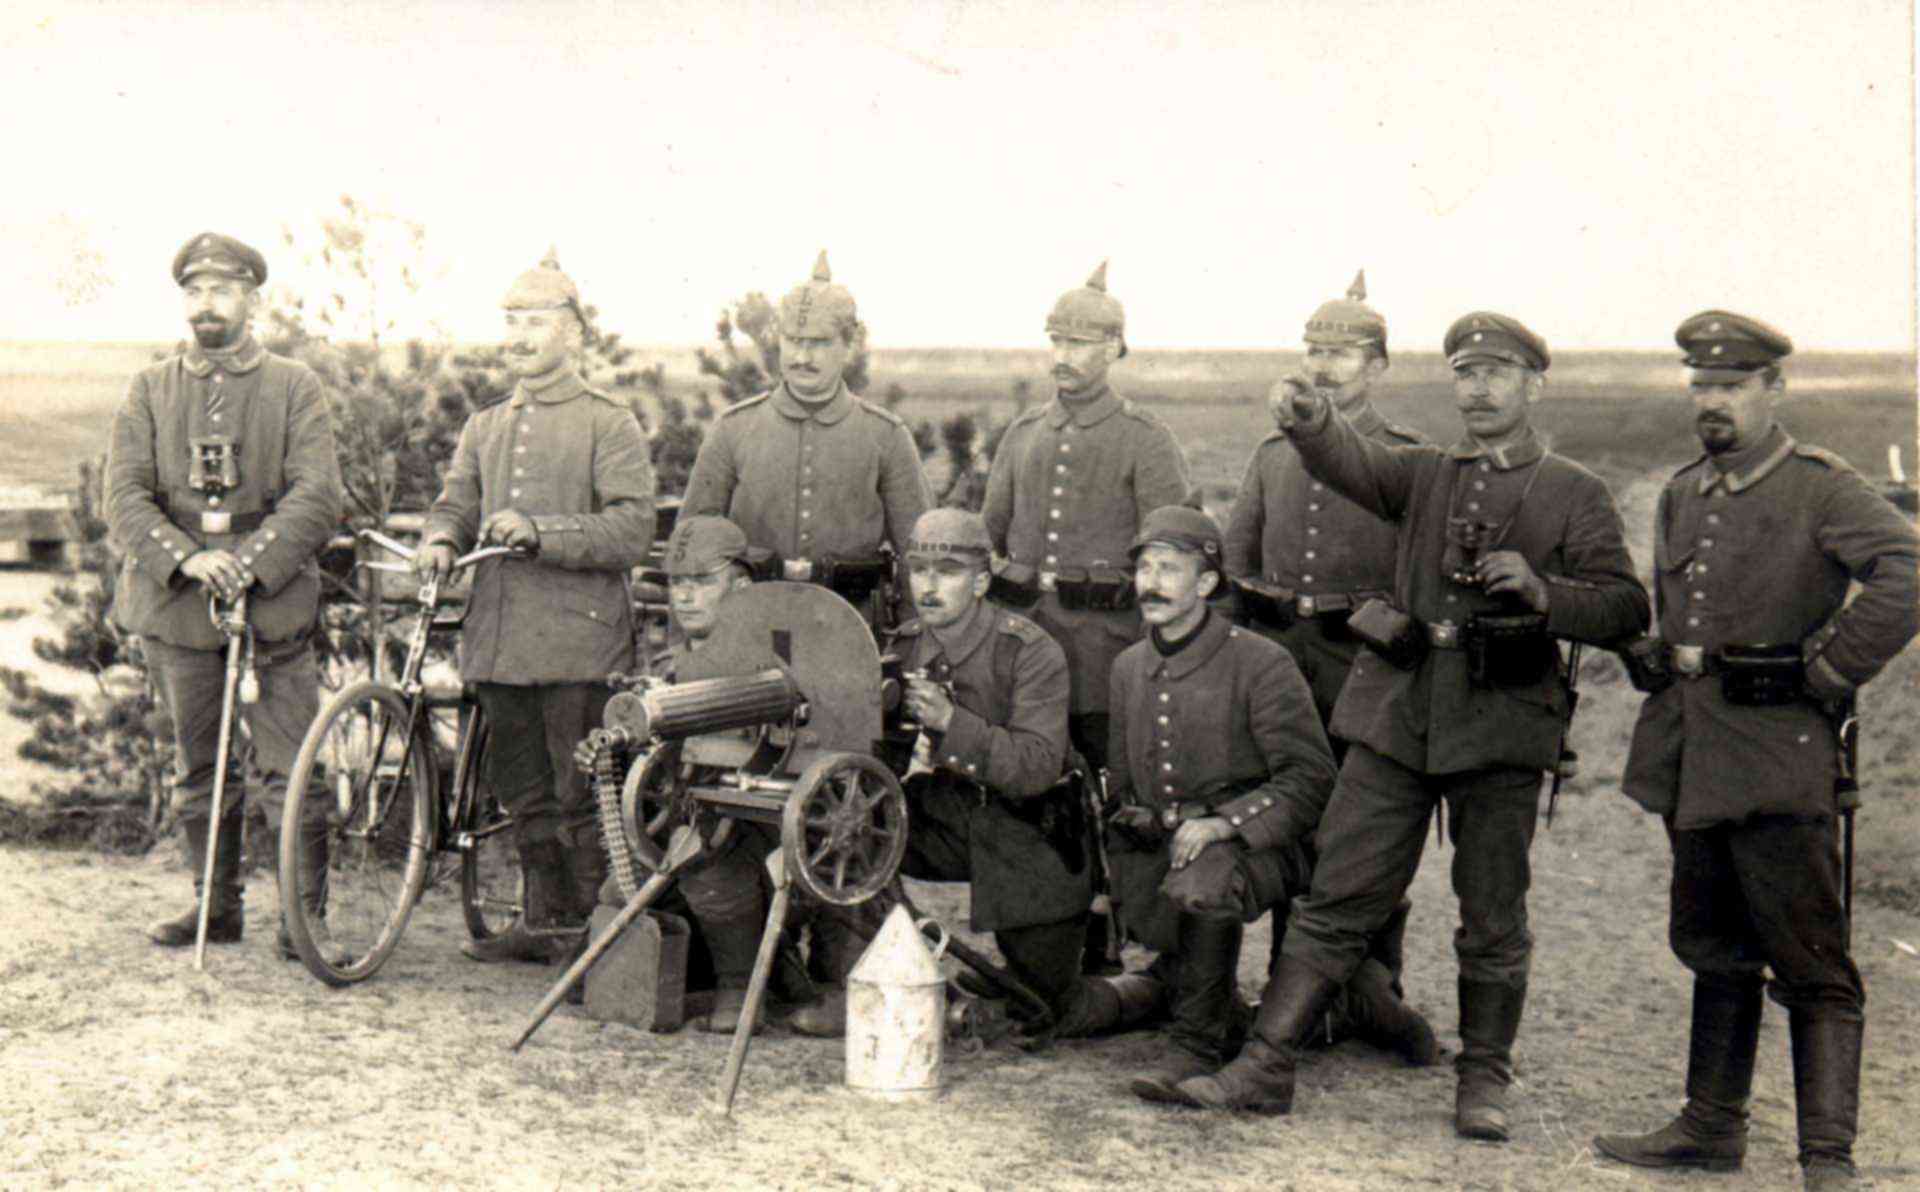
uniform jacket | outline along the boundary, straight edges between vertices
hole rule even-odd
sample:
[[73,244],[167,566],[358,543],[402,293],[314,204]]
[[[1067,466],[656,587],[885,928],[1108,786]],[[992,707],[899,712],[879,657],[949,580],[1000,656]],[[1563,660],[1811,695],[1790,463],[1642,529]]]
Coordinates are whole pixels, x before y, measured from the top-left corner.
[[[1531,432],[1518,444],[1489,451],[1466,439],[1453,446],[1389,446],[1367,439],[1324,406],[1315,420],[1296,424],[1289,434],[1311,474],[1380,516],[1401,521],[1394,580],[1396,604],[1422,622],[1465,624],[1470,613],[1512,611],[1507,600],[1450,581],[1442,565],[1449,516],[1470,517],[1502,527],[1491,548],[1520,552],[1549,590],[1548,632],[1557,637],[1606,645],[1636,635],[1649,623],[1649,600],[1626,551],[1619,515],[1603,482],[1586,468],[1546,450]],[[1551,672],[1532,686],[1481,688],[1470,683],[1464,650],[1435,648],[1414,671],[1398,670],[1367,650],[1358,655],[1335,710],[1331,731],[1425,774],[1447,774],[1499,766],[1546,770],[1556,764],[1569,698],[1562,677]]]
[[1172,657],[1163,657],[1149,639],[1133,644],[1115,662],[1111,679],[1109,796],[1114,805],[1136,804],[1156,809],[1206,796],[1228,784],[1257,780],[1259,785],[1216,806],[1251,848],[1272,848],[1310,840],[1330,796],[1335,777],[1332,755],[1305,681],[1284,648],[1212,611],[1194,640]]
[[689,479],[680,517],[710,514],[731,518],[754,546],[773,550],[785,559],[873,559],[884,541],[902,550],[917,519],[932,503],[911,433],[899,418],[852,395],[843,384],[833,398],[817,409],[801,402],[782,384],[772,391],[729,407],[706,433]]
[[[207,591],[181,574],[180,565],[201,548],[230,550],[258,580],[249,595],[249,618],[261,641],[289,641],[311,630],[317,613],[319,592],[317,554],[333,534],[341,517],[341,486],[333,438],[320,384],[309,367],[268,353],[249,336],[233,355],[217,362],[195,347],[137,373],[113,424],[107,476],[107,512],[111,541],[124,557],[115,595],[114,621],[124,630],[186,648],[219,649],[225,640],[210,622]],[[216,500],[189,487],[192,437],[227,434],[236,440],[238,486]],[[200,513],[221,510],[237,516],[265,514],[258,527],[238,533],[202,533]],[[217,389],[224,395],[217,420],[207,410],[209,394]]]
[[[1189,485],[1186,461],[1173,434],[1160,420],[1103,387],[1097,395],[1069,403],[1059,397],[1018,417],[1005,432],[992,465],[982,513],[998,553],[1040,571],[1096,566],[1131,572],[1129,550],[1141,519],[1154,508],[1186,501]],[[1110,612],[1062,609],[1055,594],[1047,592],[1033,610],[1034,618],[1057,637],[1070,660],[1074,714],[1106,711],[1109,674],[1117,654],[1140,637],[1141,623],[1136,611]]]
[[632,669],[634,628],[627,572],[645,558],[653,536],[655,483],[646,442],[630,409],[590,389],[570,368],[534,387],[522,380],[510,398],[471,416],[462,431],[451,466],[429,516],[425,537],[470,550],[485,519],[499,510],[516,509],[530,516],[540,537],[537,557],[493,559],[478,565],[461,642],[462,675],[466,681],[529,685],[602,680],[610,671]]
[[932,738],[934,767],[982,785],[989,794],[971,810],[968,825],[972,879],[972,923],[974,930],[988,931],[1062,921],[1084,912],[1092,896],[1092,866],[1072,874],[1035,825],[1012,814],[1008,804],[1037,797],[1061,782],[1067,758],[1068,665],[1060,646],[1032,621],[981,601],[961,626],[957,646],[945,646],[917,621],[907,622],[896,633],[896,647],[908,669],[923,668],[944,655],[952,669],[954,715],[946,731]]
[[[1801,645],[1816,695],[1838,699],[1869,680],[1912,638],[1920,624],[1920,586],[1916,582],[1916,536],[1913,526],[1836,455],[1797,443],[1777,426],[1758,443],[1718,467],[1704,455],[1675,474],[1660,496],[1654,533],[1655,593],[1661,638],[1713,651],[1725,645]],[[1686,830],[1760,814],[1832,814],[1837,758],[1833,727],[1813,702],[1779,707],[1732,706],[1723,701],[1717,676],[1681,679],[1643,703],[1623,784],[1627,795]],[[1861,586],[1851,603],[1845,597],[1853,580]]]
[[[1336,493],[1308,473],[1285,433],[1274,432],[1255,448],[1224,530],[1224,560],[1229,576],[1267,581],[1307,596],[1392,592],[1397,554],[1397,526]],[[1360,644],[1342,631],[1326,633],[1316,623],[1300,623],[1284,632],[1257,623],[1248,626],[1290,648],[1308,678],[1324,718],[1330,715]],[[1368,438],[1388,445],[1419,444],[1424,437],[1409,429],[1386,422],[1369,404],[1349,423]]]

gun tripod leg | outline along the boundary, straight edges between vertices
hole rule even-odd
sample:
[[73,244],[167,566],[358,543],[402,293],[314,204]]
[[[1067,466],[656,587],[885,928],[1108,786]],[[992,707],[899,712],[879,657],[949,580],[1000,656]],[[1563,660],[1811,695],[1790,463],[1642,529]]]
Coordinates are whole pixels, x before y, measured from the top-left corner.
[[720,1087],[716,1095],[716,1106],[723,1115],[730,1115],[749,1044],[757,1023],[771,971],[776,959],[791,896],[792,883],[786,872],[782,853],[774,852],[769,860],[775,887],[741,1014],[732,1039]]

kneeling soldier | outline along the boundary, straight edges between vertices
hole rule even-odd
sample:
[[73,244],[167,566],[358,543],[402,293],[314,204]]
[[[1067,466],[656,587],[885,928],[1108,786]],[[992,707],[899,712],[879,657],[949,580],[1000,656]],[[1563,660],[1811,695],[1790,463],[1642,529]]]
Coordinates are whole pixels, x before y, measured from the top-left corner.
[[[1075,991],[1092,885],[1084,822],[1067,775],[1068,672],[1063,649],[1035,623],[984,601],[990,581],[991,542],[984,520],[969,511],[942,508],[927,512],[915,522],[905,555],[917,618],[899,627],[895,644],[907,673],[906,710],[923,729],[905,785],[910,807],[910,834],[903,874],[925,880],[971,882],[970,927],[992,932],[1011,972],[1062,1013]],[[843,993],[798,1011],[791,1025],[807,1034],[838,1035],[845,1025]],[[843,979],[854,958],[848,951],[830,977]]]

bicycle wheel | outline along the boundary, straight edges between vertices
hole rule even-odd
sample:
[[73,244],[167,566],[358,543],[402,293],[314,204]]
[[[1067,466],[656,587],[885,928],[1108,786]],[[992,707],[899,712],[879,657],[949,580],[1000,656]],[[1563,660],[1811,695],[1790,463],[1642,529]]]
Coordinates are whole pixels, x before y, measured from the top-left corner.
[[434,840],[435,772],[430,747],[400,693],[379,683],[360,682],[343,689],[326,703],[306,734],[291,774],[283,817],[279,873],[282,910],[292,942],[308,969],[321,981],[340,987],[370,978],[393,951],[425,886]]
[[452,830],[452,842],[461,854],[461,897],[466,926],[472,938],[481,941],[504,933],[521,911],[523,903],[523,874],[512,838],[510,818],[494,798],[482,778],[490,732],[484,715],[476,709],[460,746],[456,768],[457,796],[455,806],[459,822]]

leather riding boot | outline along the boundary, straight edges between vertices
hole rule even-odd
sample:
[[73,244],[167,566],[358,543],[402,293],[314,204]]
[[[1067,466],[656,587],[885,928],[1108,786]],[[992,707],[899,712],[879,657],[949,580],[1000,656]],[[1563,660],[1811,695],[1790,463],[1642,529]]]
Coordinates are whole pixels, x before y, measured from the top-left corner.
[[1298,1052],[1308,1035],[1314,1031],[1329,1000],[1336,994],[1340,986],[1303,962],[1283,961],[1256,1013],[1248,1044],[1240,1055],[1216,1073],[1189,1078],[1179,1086],[1179,1091],[1194,1103],[1207,1108],[1270,1114],[1289,1114],[1293,1099]]
[[[244,910],[239,874],[241,816],[223,818],[215,862],[214,885],[208,908],[207,942],[212,943],[237,943],[243,938]],[[196,894],[194,905],[179,916],[150,924],[147,934],[155,944],[165,947],[193,946],[197,934],[200,896],[206,868],[209,820],[204,818],[182,819],[181,823]]]
[[1120,1032],[1132,1027],[1164,1019],[1168,1003],[1168,989],[1164,983],[1144,971],[1105,977],[1090,977],[1082,980],[1069,1000],[1068,1010],[1055,1024],[1054,1037],[1058,1039],[1086,1037],[1105,1032]]
[[1751,1088],[1763,1005],[1761,980],[1699,977],[1694,985],[1685,1106],[1678,1118],[1656,1131],[1639,1135],[1604,1135],[1594,1138],[1594,1151],[1616,1161],[1652,1168],[1697,1168],[1712,1171],[1733,1171],[1742,1167],[1747,1139],[1747,1103]]
[[[327,963],[335,967],[344,967],[351,961],[347,949],[332,938],[326,920],[328,901],[327,886],[330,856],[328,838],[321,831],[304,832],[296,862],[296,876],[309,933],[316,948]],[[295,960],[300,958],[293,944],[283,911],[280,919],[276,943],[279,954],[283,959]]]
[[1854,1187],[1858,1175],[1852,1160],[1852,1146],[1857,1133],[1860,1075],[1864,1022],[1857,1011],[1841,1011],[1849,1017],[1836,1017],[1833,1010],[1816,1011],[1793,1009],[1789,1019],[1796,1102],[1800,1160],[1805,1189]]
[[1439,1059],[1439,1045],[1430,1023],[1398,994],[1390,970],[1378,959],[1369,956],[1358,968],[1346,987],[1346,1008],[1355,1033],[1370,1044],[1400,1055],[1408,1064],[1418,1067],[1430,1066]]
[[1171,1022],[1166,1034],[1168,1045],[1161,1061],[1131,1077],[1129,1087],[1136,1096],[1148,1101],[1192,1106],[1193,1102],[1178,1089],[1182,1081],[1216,1070],[1228,1060],[1228,1035],[1233,1032],[1237,961],[1245,927],[1241,922],[1181,914],[1178,924],[1178,961],[1169,993]]
[[1504,1099],[1512,1080],[1512,1049],[1522,1017],[1526,993],[1526,986],[1458,979],[1459,1020],[1462,1049],[1456,1061],[1457,1080],[1455,1124],[1457,1135],[1468,1138],[1489,1141],[1507,1141],[1510,1133]]
[[521,844],[519,850],[524,876],[525,901],[522,912],[503,933],[485,940],[470,940],[462,944],[462,952],[470,958],[483,963],[514,961],[546,964],[565,956],[576,940],[576,933],[555,928],[555,906],[562,895],[565,873],[563,855],[557,841],[545,840]]

